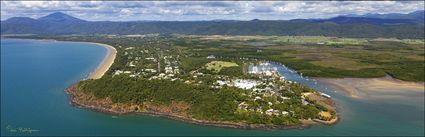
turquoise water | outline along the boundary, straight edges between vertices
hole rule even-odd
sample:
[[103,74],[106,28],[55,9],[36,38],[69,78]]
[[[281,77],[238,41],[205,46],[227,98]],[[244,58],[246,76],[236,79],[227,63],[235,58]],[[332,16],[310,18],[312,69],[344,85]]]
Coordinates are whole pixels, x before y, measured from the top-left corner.
[[[232,129],[195,125],[163,118],[140,115],[114,116],[71,106],[64,90],[65,88],[83,78],[99,64],[106,53],[106,49],[98,46],[86,46],[90,44],[33,40],[1,39],[1,135],[131,135],[260,135],[264,136],[269,135],[281,136],[286,135],[415,135],[424,135],[424,116],[423,93],[421,100],[413,100],[409,98],[402,99],[400,103],[389,100],[358,100],[346,97],[323,85],[318,85],[312,80],[308,80],[283,66],[274,64],[286,78],[313,87],[331,95],[336,100],[342,119],[338,124],[333,126],[319,125],[306,129],[277,130],[273,131],[251,130]],[[31,133],[20,131],[13,132],[9,129],[18,129],[19,127],[40,130]]]

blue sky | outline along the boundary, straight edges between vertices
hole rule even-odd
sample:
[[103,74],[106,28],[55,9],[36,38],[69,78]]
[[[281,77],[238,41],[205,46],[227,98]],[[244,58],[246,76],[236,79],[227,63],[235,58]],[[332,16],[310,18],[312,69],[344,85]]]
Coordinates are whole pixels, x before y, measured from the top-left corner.
[[258,19],[267,20],[282,20],[302,18],[327,18],[339,15],[350,14],[383,13],[406,13],[418,10],[424,10],[424,1],[418,1],[346,1],[342,2],[334,1],[331,2],[327,1],[129,1],[125,2],[119,1],[1,1],[1,20],[16,16],[37,18],[58,11],[63,12],[82,19],[94,21],[125,21],[148,20],[208,20],[221,19],[244,20]]

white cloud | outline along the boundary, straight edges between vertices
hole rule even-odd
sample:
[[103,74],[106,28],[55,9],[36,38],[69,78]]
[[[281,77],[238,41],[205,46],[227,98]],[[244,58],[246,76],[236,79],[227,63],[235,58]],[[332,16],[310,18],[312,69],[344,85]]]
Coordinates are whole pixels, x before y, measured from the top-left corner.
[[16,16],[24,16],[36,18],[49,14],[56,11],[60,11],[87,20],[111,20],[116,21],[139,20],[202,20],[223,19],[250,20],[256,18],[260,19],[275,20],[301,18],[325,18],[343,14],[389,13],[406,13],[424,9],[424,1],[409,1],[405,2],[399,1],[309,1],[128,1],[124,2],[110,1],[1,1],[1,20]]

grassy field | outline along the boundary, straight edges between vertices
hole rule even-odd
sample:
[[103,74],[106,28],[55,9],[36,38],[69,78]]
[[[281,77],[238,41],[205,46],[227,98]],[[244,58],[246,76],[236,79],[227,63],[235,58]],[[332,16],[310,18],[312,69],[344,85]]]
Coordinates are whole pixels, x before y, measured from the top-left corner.
[[238,66],[238,64],[232,62],[218,61],[214,61],[210,62],[205,65],[206,67],[206,69],[213,71],[217,73],[221,71],[222,68],[224,68]]

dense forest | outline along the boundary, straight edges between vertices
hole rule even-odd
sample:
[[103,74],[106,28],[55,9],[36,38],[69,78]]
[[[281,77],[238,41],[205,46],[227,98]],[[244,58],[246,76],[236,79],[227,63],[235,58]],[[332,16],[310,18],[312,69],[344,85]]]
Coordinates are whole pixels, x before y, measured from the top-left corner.
[[[184,102],[190,104],[189,114],[198,119],[218,121],[224,121],[245,122],[255,124],[295,125],[300,123],[299,119],[319,118],[318,113],[320,111],[316,106],[306,105],[302,105],[300,98],[302,92],[312,90],[305,87],[293,88],[291,92],[285,91],[279,91],[291,99],[280,104],[276,104],[271,107],[295,112],[294,115],[289,115],[285,117],[269,116],[257,113],[246,112],[240,113],[236,113],[238,102],[249,101],[248,96],[243,96],[243,94],[250,91],[240,89],[232,87],[227,87],[219,89],[215,89],[207,86],[195,86],[176,81],[159,80],[131,79],[127,77],[120,77],[106,77],[96,80],[87,80],[79,83],[80,90],[89,94],[93,94],[97,97],[102,98],[111,97],[114,102],[125,103],[134,103],[143,105],[145,103],[160,105],[169,105],[173,102]],[[266,100],[261,102],[257,102],[259,106],[268,104]],[[323,107],[318,107],[324,109]]]

